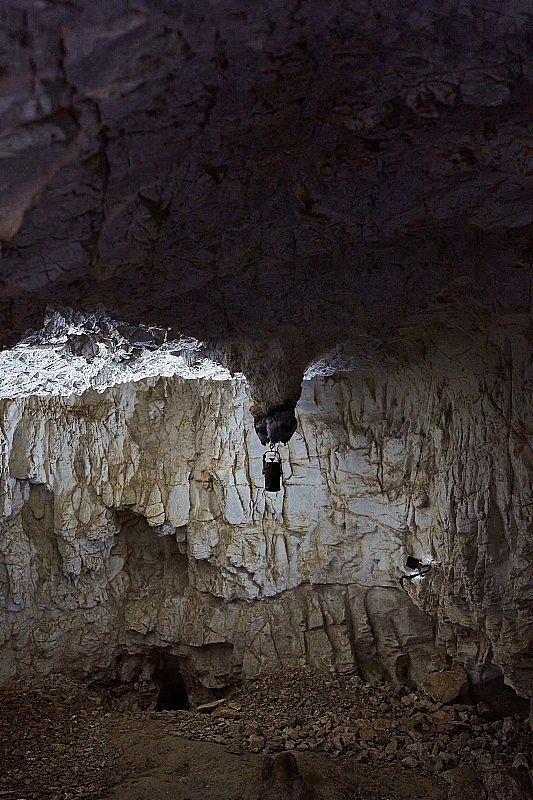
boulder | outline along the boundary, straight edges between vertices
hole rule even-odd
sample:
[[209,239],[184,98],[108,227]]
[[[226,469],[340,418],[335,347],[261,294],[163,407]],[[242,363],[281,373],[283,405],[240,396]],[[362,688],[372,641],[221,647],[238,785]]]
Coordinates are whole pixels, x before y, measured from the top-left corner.
[[284,752],[272,758],[268,756],[264,759],[262,774],[262,785],[257,800],[318,800],[317,795],[314,790],[309,787],[299,772],[297,760],[292,753]]
[[516,768],[508,767],[499,767],[488,772],[484,775],[483,780],[487,793],[487,800],[533,800],[533,789],[529,770],[523,767]]
[[459,664],[455,663],[452,669],[438,672],[426,673],[423,677],[421,683],[421,687],[433,700],[448,703],[453,701],[466,694],[468,687],[468,678],[465,671]]
[[450,785],[448,796],[448,800],[485,800],[486,796],[486,792],[479,774],[474,767],[467,765],[461,765],[442,774],[442,776]]

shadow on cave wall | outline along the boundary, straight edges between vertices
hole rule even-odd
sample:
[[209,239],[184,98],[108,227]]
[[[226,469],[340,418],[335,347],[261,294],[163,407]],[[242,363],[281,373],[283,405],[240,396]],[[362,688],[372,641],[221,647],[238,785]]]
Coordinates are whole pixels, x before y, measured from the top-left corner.
[[188,574],[188,559],[170,527],[168,535],[162,535],[162,531],[149,525],[145,517],[128,509],[123,509],[116,512],[116,519],[120,529],[120,534],[116,539],[111,555],[124,558],[124,571],[128,574],[130,581],[130,593],[141,587],[158,589],[155,596],[159,597],[162,588],[167,595],[174,594],[182,596],[189,583]]
[[[119,711],[144,710],[166,711],[189,710],[201,704],[223,698],[237,681],[211,688],[205,686],[201,680],[201,670],[195,662],[196,658],[212,658],[214,654],[213,646],[207,645],[198,649],[194,654],[190,652],[190,648],[182,648],[183,652],[177,654],[166,648],[148,647],[136,653],[119,653],[109,668],[100,672],[98,676],[89,682],[91,687],[105,697],[107,704]],[[223,645],[222,650],[233,649]]]
[[471,685],[469,694],[472,701],[476,704],[483,703],[486,707],[485,716],[496,719],[517,715],[522,719],[526,719],[529,714],[530,705],[529,700],[518,695],[513,688],[505,684],[502,675],[483,682],[478,685]]
[[54,494],[43,484],[30,484],[28,497],[21,510],[22,527],[29,541],[31,550],[31,569],[35,577],[33,581],[34,591],[34,602],[38,607],[47,608],[50,603],[50,599],[55,593],[58,585],[64,581],[62,566],[63,561],[58,543],[58,538],[54,525]]
[[118,612],[121,616],[119,627],[125,638],[120,643],[120,650],[108,668],[102,671],[92,685],[105,693],[112,704],[123,709],[186,710],[200,703],[220,698],[227,691],[225,687],[211,689],[202,684],[201,675],[209,670],[219,653],[223,663],[232,658],[233,646],[222,644],[191,648],[178,642],[164,646],[154,628],[154,609],[161,609],[184,596],[189,585],[188,558],[183,545],[172,533],[149,525],[145,517],[128,509],[116,511],[116,519],[120,529],[110,556],[123,562],[122,572],[127,589],[121,599]]

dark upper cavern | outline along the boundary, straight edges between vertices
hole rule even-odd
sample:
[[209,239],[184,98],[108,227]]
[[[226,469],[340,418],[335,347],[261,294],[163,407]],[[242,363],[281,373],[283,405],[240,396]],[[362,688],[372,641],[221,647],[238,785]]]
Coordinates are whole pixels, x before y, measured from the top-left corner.
[[71,1],[5,0],[0,11],[1,182],[0,203],[0,310],[2,346],[11,346],[30,328],[40,328],[47,306],[58,304],[81,310],[101,306],[118,321],[170,328],[172,332],[215,342],[225,353],[230,369],[246,374],[254,397],[258,431],[263,439],[289,437],[305,367],[339,343],[350,341],[361,360],[398,359],[409,342],[423,346],[443,334],[487,336],[490,328],[528,327],[531,301],[533,166],[532,108],[533,50],[530,2],[418,0],[407,5],[399,0],[276,2],[141,0]]

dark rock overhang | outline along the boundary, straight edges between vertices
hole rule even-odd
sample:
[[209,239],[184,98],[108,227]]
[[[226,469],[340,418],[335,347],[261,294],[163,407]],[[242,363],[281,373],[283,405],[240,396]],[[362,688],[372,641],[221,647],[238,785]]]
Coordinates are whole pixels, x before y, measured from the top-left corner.
[[432,337],[442,329],[485,329],[490,325],[527,324],[531,302],[533,147],[531,131],[533,59],[528,1],[445,4],[436,0],[411,3],[369,2],[236,2],[184,4],[154,0],[61,3],[7,0],[2,9],[0,84],[2,102],[0,228],[0,300],[2,345],[11,346],[31,327],[39,327],[50,302],[83,309],[100,304],[116,319],[171,328],[173,332],[223,342],[231,369],[247,374],[255,397],[257,419],[297,400],[302,373],[310,362],[342,340],[357,339],[362,354],[408,337]]

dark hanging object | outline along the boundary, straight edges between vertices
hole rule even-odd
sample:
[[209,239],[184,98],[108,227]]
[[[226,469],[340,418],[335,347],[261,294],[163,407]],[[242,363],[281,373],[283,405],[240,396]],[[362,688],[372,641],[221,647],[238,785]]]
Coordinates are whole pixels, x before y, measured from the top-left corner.
[[427,574],[431,569],[431,565],[425,565],[419,560],[411,556],[407,556],[405,567],[408,569],[413,569],[417,571],[410,575],[402,575],[400,579],[400,584],[403,590],[407,591],[404,584],[406,580],[411,580],[416,577],[421,577]]
[[282,470],[281,457],[279,453],[273,449],[263,454],[263,467],[262,472],[265,477],[265,490],[271,492],[276,492],[280,491],[281,485]]

